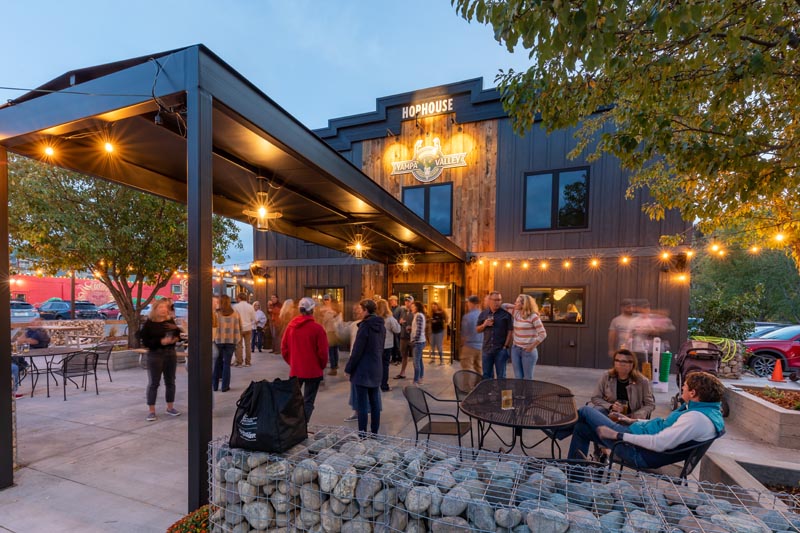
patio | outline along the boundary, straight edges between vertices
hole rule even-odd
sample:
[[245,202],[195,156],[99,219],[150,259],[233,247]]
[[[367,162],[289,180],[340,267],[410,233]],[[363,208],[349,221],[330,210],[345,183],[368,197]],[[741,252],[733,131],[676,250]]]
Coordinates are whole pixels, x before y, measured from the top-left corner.
[[[185,415],[175,418],[161,415],[156,423],[145,422],[144,388],[146,380],[145,370],[133,369],[113,372],[114,383],[100,376],[100,396],[87,392],[70,391],[66,403],[58,395],[27,397],[17,402],[18,458],[21,467],[15,474],[16,485],[3,491],[0,506],[0,527],[19,532],[53,530],[162,532],[185,513],[187,494],[187,370],[179,366],[176,405]],[[255,353],[252,368],[234,368],[230,393],[214,393],[213,434],[215,438],[229,433],[236,401],[250,380],[288,376],[288,367],[279,356],[269,353]],[[326,385],[321,388],[312,420],[313,424],[355,426],[342,420],[351,413],[347,403],[349,383],[344,375],[326,378]],[[734,428],[729,428],[726,436],[715,444],[711,451],[724,456],[759,457],[788,462],[795,462],[796,451],[751,442]],[[394,390],[383,395],[382,434],[413,438],[414,430],[401,387],[409,382],[393,380]],[[578,406],[586,401],[602,369],[569,369],[541,366],[536,371],[537,379],[559,383],[573,390]],[[457,363],[452,366],[427,365],[425,389],[440,397],[453,398],[452,375],[459,368]],[[669,396],[675,393],[674,378],[669,393],[657,393],[656,417],[668,413]],[[532,452],[537,456],[550,456],[549,444],[545,443]],[[455,437],[432,437],[438,442],[455,445]],[[486,447],[495,450],[500,446],[489,437]],[[157,411],[164,411],[163,395],[161,391]]]

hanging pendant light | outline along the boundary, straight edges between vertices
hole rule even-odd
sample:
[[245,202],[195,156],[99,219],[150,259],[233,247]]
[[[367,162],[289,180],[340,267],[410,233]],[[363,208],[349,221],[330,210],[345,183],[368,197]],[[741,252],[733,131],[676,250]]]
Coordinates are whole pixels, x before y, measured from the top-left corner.
[[263,185],[267,179],[259,175],[257,178],[259,186],[259,190],[256,194],[256,202],[252,209],[246,209],[242,212],[250,218],[254,227],[259,231],[269,231],[269,220],[282,217],[282,212],[270,208],[268,193],[263,191]]
[[396,264],[399,270],[404,273],[407,273],[414,269],[415,263],[414,254],[410,253],[403,247],[400,253],[397,258]]
[[363,233],[356,233],[353,242],[347,246],[349,252],[354,258],[359,259],[363,259],[366,253],[370,248],[366,243],[364,239]]

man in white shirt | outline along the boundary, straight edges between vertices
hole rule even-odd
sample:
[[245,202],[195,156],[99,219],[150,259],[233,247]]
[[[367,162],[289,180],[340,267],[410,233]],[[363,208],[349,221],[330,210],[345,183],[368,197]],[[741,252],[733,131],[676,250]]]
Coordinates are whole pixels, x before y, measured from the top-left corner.
[[628,464],[641,468],[658,468],[681,459],[660,453],[690,443],[698,443],[719,436],[724,429],[724,423],[721,412],[721,403],[725,387],[714,375],[704,372],[691,372],[685,379],[682,390],[682,397],[685,403],[667,417],[650,420],[634,420],[621,415],[615,422],[591,406],[584,406],[579,411],[579,420],[575,427],[570,445],[568,459],[584,459],[588,451],[589,442],[594,442],[603,447],[611,448],[615,442],[620,440],[638,446],[618,448],[616,452]]
[[[232,306],[239,315],[241,323],[241,341],[236,345],[235,352],[235,358],[236,362],[232,365],[238,367],[242,366],[251,367],[251,338],[253,329],[256,327],[256,313],[254,307],[247,301],[248,297],[246,293],[239,293],[237,297],[237,303]],[[243,362],[242,351],[242,343],[244,346],[245,357]]]

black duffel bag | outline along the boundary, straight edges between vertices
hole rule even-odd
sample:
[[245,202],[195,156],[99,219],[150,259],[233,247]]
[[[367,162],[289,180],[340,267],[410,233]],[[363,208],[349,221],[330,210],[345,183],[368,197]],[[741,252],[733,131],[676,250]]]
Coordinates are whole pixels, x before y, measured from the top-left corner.
[[298,378],[293,377],[287,380],[276,379],[272,382],[265,380],[251,383],[238,400],[230,440],[230,447],[265,452],[281,453],[307,438],[307,423],[304,411],[304,402]]

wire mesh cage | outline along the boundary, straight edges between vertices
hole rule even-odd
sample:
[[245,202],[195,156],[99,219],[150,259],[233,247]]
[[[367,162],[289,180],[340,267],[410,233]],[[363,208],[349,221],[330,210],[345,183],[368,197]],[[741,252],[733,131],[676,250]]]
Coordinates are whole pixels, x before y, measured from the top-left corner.
[[415,532],[467,532],[614,531],[683,532],[800,531],[798,503],[789,496],[627,471],[620,472],[578,462],[545,460],[469,449],[432,442],[363,434],[349,428],[315,427],[309,439],[280,455],[229,449],[227,436],[209,444],[210,530],[227,533],[271,529],[333,533],[392,531]]

